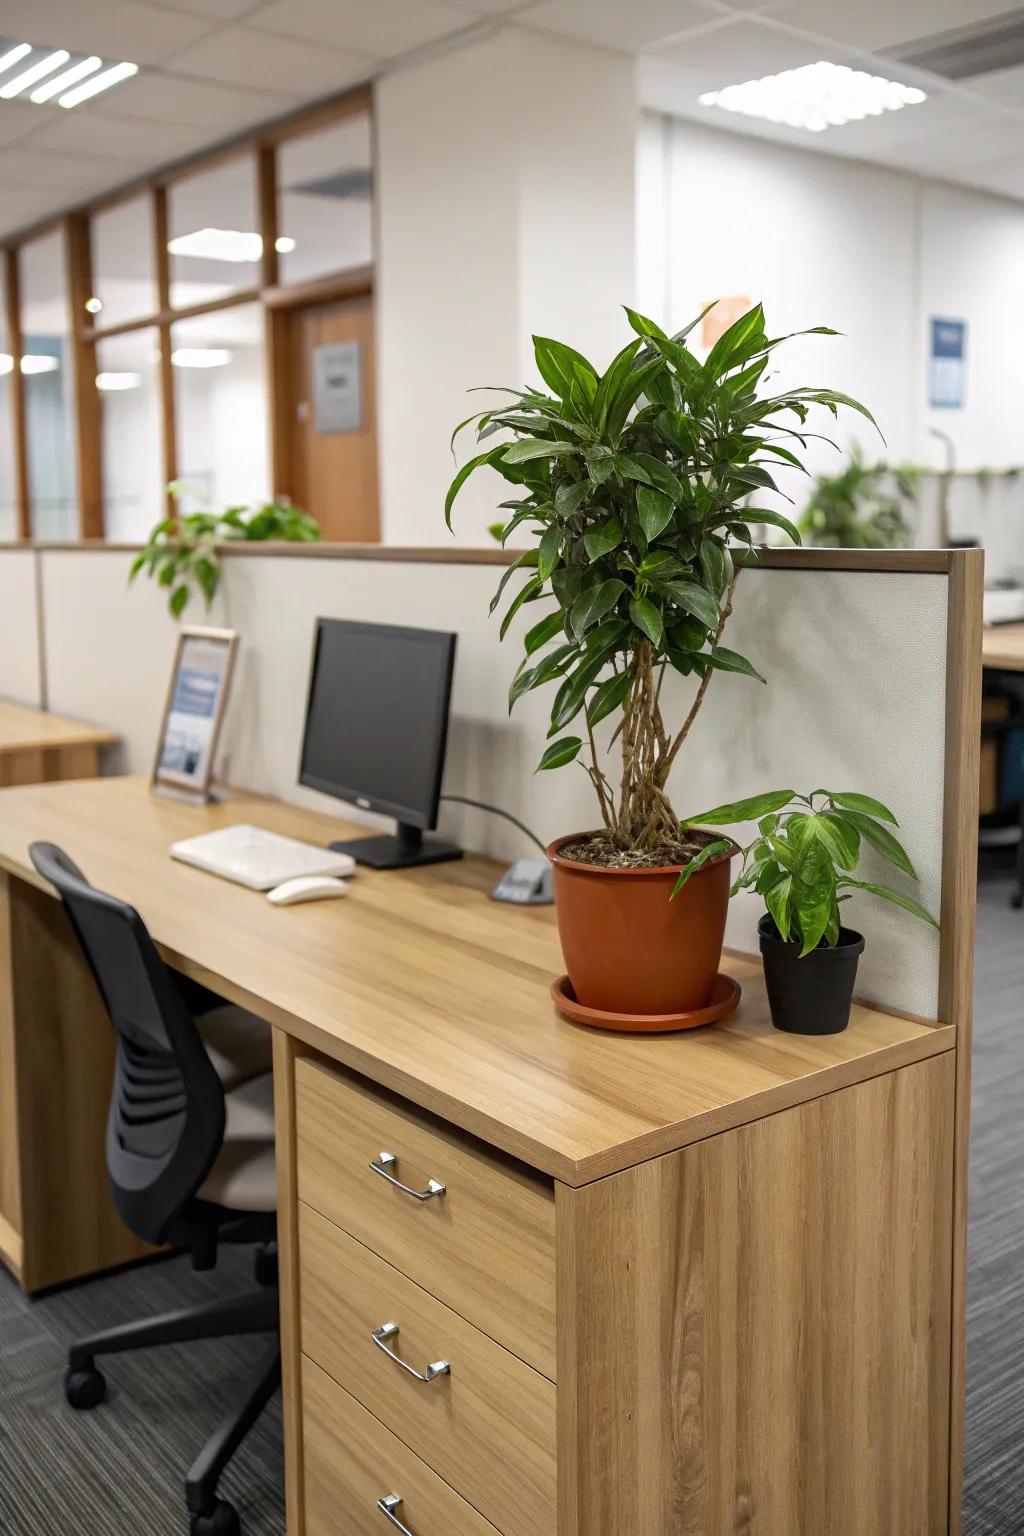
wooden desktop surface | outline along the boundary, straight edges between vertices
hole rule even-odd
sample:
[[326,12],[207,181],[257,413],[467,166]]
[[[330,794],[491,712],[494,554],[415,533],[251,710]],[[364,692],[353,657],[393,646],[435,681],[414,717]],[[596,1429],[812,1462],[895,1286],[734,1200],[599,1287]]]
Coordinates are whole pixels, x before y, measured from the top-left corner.
[[1024,624],[993,625],[984,628],[982,642],[982,659],[984,667],[1008,671],[1024,671]]
[[0,755],[25,751],[58,749],[81,746],[100,746],[114,743],[119,739],[116,733],[39,709],[0,699]]
[[0,867],[47,890],[28,860],[28,843],[43,838],[64,847],[94,883],[136,905],[168,961],[335,1059],[566,1183],[576,1186],[829,1091],[953,1048],[955,1030],[857,1005],[847,1032],[819,1038],[781,1034],[770,1026],[759,962],[729,955],[724,964],[745,988],[739,1011],[723,1025],[672,1036],[634,1037],[581,1029],[557,1017],[547,991],[562,965],[552,908],[521,909],[487,900],[501,866],[480,857],[408,871],[359,870],[348,898],[278,909],[259,894],[169,859],[167,848],[174,840],[244,821],[319,844],[366,829],[253,794],[198,808],[151,795],[147,779],[136,776],[18,787],[0,791]]

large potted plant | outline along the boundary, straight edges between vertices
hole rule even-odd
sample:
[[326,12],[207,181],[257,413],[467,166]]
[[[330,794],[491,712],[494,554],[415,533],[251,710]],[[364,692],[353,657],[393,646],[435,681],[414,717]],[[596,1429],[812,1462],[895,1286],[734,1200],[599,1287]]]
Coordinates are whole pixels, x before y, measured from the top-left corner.
[[935,927],[936,919],[911,895],[884,884],[854,877],[865,844],[913,881],[918,879],[909,855],[890,828],[898,826],[893,812],[877,799],[857,792],[814,791],[806,796],[784,788],[718,807],[687,819],[687,823],[722,826],[757,821],[757,834],[743,849],[742,866],[732,890],[751,889],[763,898],[766,910],[758,925],[771,1017],[776,1028],[795,1034],[841,1033],[848,1025],[860,953],[866,948],[863,935],[841,923],[841,905],[860,891],[895,904]]
[[[455,496],[470,475],[487,464],[515,487],[502,538],[526,526],[537,540],[504,573],[491,612],[511,593],[500,625],[502,638],[520,609],[551,603],[525,633],[525,656],[510,686],[509,705],[535,688],[555,684],[548,746],[538,766],[547,771],[581,759],[593,786],[601,825],[559,837],[551,846],[559,927],[573,998],[603,1024],[661,1020],[666,1027],[735,1003],[735,996],[716,986],[736,843],[699,829],[683,828],[668,795],[668,778],[718,671],[760,678],[752,661],[721,644],[736,586],[735,548],[752,545],[751,523],[775,525],[799,543],[797,528],[775,509],[747,505],[753,494],[777,491],[773,471],[781,463],[799,467],[809,408],[848,406],[872,419],[862,404],[826,387],[800,387],[773,394],[758,393],[774,350],[788,337],[769,338],[759,304],[727,329],[701,364],[685,344],[697,321],[671,337],[649,319],[626,309],[635,336],[601,374],[573,347],[535,336],[536,364],[548,390],[510,391],[514,403],[475,413],[455,431],[474,425],[479,439],[503,436],[465,463],[452,481],[445,507],[449,528]],[[683,720],[669,723],[662,713],[662,687],[669,671],[696,679],[695,696]],[[613,715],[619,763],[606,769],[598,752],[596,728]]]

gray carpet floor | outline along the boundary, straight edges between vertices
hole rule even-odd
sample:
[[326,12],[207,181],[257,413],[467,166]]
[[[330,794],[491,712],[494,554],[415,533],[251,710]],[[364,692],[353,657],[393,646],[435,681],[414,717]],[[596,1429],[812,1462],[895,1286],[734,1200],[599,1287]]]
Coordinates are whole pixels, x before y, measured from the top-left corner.
[[[259,1339],[172,1348],[109,1362],[109,1404],[93,1414],[77,1414],[65,1407],[59,1387],[68,1340],[120,1320],[242,1290],[250,1283],[249,1254],[227,1250],[214,1274],[193,1275],[184,1259],[151,1264],[28,1302],[0,1268],[0,1534],[6,1536],[180,1536],[184,1531],[182,1471],[244,1383],[265,1346]],[[1008,909],[1010,880],[997,874],[983,879],[979,902],[969,1280],[966,1536],[1020,1536],[1024,1528],[1024,1119],[1020,1100],[1024,1075],[1024,915]],[[276,1403],[243,1447],[221,1486],[241,1512],[246,1536],[282,1536],[284,1527],[280,1414]]]

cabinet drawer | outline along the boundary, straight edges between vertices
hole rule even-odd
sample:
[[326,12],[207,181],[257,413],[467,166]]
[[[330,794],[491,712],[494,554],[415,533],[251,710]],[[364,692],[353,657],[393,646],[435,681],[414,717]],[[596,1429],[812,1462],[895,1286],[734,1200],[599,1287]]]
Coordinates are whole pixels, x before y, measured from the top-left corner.
[[[489,1154],[468,1138],[440,1127],[411,1107],[396,1105],[363,1084],[309,1059],[296,1064],[297,1181],[299,1197],[549,1378],[555,1379],[555,1320],[554,1197],[551,1185],[511,1162]],[[408,1187],[424,1193],[433,1179],[445,1193],[416,1200],[370,1169],[384,1152],[394,1157],[387,1170]]]
[[414,1536],[497,1536],[495,1529],[346,1392],[307,1358],[302,1362],[305,1490],[305,1536],[397,1536],[397,1529],[378,1506],[380,1500],[395,1496],[402,1500],[393,1513]]
[[[553,1536],[555,1529],[556,1471],[556,1390],[553,1384],[312,1209],[301,1204],[299,1214],[300,1297],[303,1351],[507,1536]],[[422,1376],[431,1364],[446,1362],[450,1369],[425,1382],[385,1353],[381,1344]],[[376,1343],[373,1335],[391,1323],[398,1331]]]

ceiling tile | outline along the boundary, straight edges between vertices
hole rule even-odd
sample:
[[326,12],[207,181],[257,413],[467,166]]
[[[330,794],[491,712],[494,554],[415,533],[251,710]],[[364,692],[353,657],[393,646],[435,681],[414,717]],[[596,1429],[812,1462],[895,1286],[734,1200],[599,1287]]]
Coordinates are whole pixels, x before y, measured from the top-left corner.
[[1020,159],[1024,153],[1024,120],[989,112],[949,125],[929,135],[907,143],[878,148],[875,155],[891,164],[924,174],[945,177],[961,174],[968,180],[970,167],[1013,157]]
[[671,45],[657,50],[654,56],[680,66],[703,83],[701,89],[713,89],[816,62],[821,56],[821,48],[796,35],[772,28],[755,19],[740,19],[714,30],[692,35]]
[[54,206],[54,195],[49,189],[6,185],[0,175],[0,239],[5,237],[47,216]]
[[[188,125],[201,124],[212,140],[280,115],[299,104],[301,96],[270,90],[248,90],[183,78],[161,69],[148,71],[145,76],[128,82],[103,101],[104,116]],[[87,105],[75,110],[75,115],[90,110]]]
[[827,152],[872,158],[877,151],[889,152],[892,159],[898,158],[901,146],[933,139],[979,116],[978,104],[951,92],[934,92],[924,103],[845,124],[820,135],[821,147]]
[[209,128],[156,122],[134,121],[129,129],[123,118],[105,116],[98,112],[75,113],[62,112],[49,124],[37,129],[23,147],[33,150],[104,156],[134,162],[144,161],[154,167],[193,152],[210,141]]
[[266,87],[296,93],[308,98],[353,85],[369,77],[372,72],[372,59],[357,54],[255,33],[239,27],[225,27],[166,61],[175,73],[197,76],[262,90]]
[[441,3],[437,0],[376,0],[369,6],[362,0],[276,0],[245,19],[249,28],[304,40],[327,43],[362,54],[390,58],[420,47],[478,22],[478,14],[460,4]]
[[259,10],[265,0],[158,0],[165,8],[203,16],[222,22],[237,20],[246,14]]
[[971,92],[975,97],[1016,109],[1024,109],[1024,67],[1018,66],[1013,68],[990,72],[986,74],[958,82],[961,88]]
[[630,3],[597,4],[594,0],[542,0],[539,4],[516,18],[532,26],[613,48],[635,51],[644,49],[697,27],[710,28],[731,24],[727,18],[692,0],[634,0]]
[[180,49],[211,30],[211,20],[129,0],[45,0],[0,0],[0,35],[86,53],[97,53],[107,59],[132,61],[142,64],[154,62],[170,51]]
[[[30,104],[16,101],[0,101],[0,145],[8,144],[16,141],[40,125],[40,108]],[[2,176],[2,163],[0,163],[0,176]]]
[[5,151],[0,164],[0,178],[6,183],[34,188],[43,188],[72,196],[77,202],[101,187],[106,187],[124,178],[124,165],[122,161],[104,157],[75,155],[73,159],[61,153],[49,152],[38,153],[16,146]]
[[786,0],[771,12],[780,21],[845,45],[869,51],[892,49],[952,29],[963,27],[1001,15],[1011,8],[1008,0],[856,0],[855,5],[843,0]]

